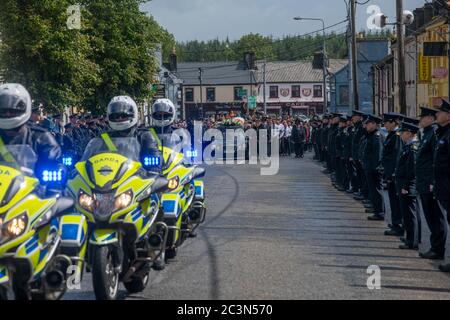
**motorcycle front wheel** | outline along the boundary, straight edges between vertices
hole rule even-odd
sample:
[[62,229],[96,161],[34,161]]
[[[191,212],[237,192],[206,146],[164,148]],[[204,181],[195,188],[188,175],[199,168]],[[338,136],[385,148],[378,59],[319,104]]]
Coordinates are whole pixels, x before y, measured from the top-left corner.
[[93,286],[95,295],[98,300],[116,300],[118,295],[119,281],[119,274],[116,270],[114,264],[113,258],[112,249],[106,246],[99,246],[93,248],[92,263],[92,270]]

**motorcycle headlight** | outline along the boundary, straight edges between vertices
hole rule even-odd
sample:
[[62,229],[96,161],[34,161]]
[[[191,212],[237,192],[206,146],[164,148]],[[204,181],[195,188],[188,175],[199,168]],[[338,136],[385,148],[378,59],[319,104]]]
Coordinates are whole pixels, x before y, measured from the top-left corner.
[[118,211],[122,210],[128,207],[132,202],[133,197],[133,193],[130,191],[128,191],[121,194],[115,198],[115,209]]
[[174,190],[178,188],[179,182],[179,178],[177,177],[175,178],[173,178],[169,180],[168,186],[169,190]]
[[26,214],[22,214],[21,216],[15,218],[10,221],[5,223],[0,218],[0,242],[5,242],[3,241],[8,240],[16,238],[20,236],[26,231],[28,223],[28,218]]
[[90,212],[94,212],[95,208],[95,200],[94,196],[91,196],[85,193],[80,193],[78,200],[79,203],[82,208]]

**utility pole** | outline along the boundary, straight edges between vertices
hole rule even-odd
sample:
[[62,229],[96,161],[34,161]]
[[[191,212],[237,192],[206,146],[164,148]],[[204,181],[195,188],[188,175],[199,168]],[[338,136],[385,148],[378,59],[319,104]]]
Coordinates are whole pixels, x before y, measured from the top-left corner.
[[360,110],[359,97],[358,74],[358,57],[357,50],[356,27],[356,0],[351,0],[350,5],[350,10],[351,32],[351,49],[352,71],[352,85],[354,110]]
[[403,22],[403,0],[396,0],[397,29],[397,33],[398,65],[398,95],[399,99],[400,113],[405,114],[405,116],[407,112],[406,99],[406,93],[405,70],[405,44]]
[[200,90],[200,109],[199,107],[200,111],[201,109],[200,116],[203,117],[203,70],[200,66],[199,70],[199,74]]
[[264,114],[267,115],[267,105],[266,88],[267,84],[266,75],[266,69],[267,61],[265,58],[263,68],[263,83],[264,81],[263,88],[263,92],[264,110]]

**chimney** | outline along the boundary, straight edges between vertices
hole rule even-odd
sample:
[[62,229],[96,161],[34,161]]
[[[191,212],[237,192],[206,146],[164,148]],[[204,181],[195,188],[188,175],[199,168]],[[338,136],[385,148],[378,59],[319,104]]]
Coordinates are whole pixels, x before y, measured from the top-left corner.
[[174,47],[172,52],[169,56],[169,70],[172,72],[176,72],[177,70],[177,59],[176,48]]
[[422,27],[424,26],[425,16],[425,12],[423,8],[417,8],[414,12],[415,20],[416,30],[418,30]]
[[434,14],[434,8],[432,3],[426,3],[424,7],[424,23],[425,25],[432,21]]
[[323,53],[321,52],[317,52],[314,54],[313,63],[312,61],[313,67],[313,69],[323,69],[324,61]]

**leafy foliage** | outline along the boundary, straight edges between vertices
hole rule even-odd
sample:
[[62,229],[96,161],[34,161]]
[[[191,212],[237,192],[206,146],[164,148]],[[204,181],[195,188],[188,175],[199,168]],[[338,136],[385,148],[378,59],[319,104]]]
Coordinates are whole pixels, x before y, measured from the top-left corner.
[[[305,59],[313,56],[314,52],[322,50],[323,44],[323,35],[319,34],[304,36],[288,36],[278,39],[267,37],[257,34],[249,34],[236,41],[232,42],[228,39],[221,41],[217,39],[209,41],[196,41],[182,42],[177,44],[177,51],[180,61],[189,62],[193,62],[200,61],[204,62],[217,61],[240,60],[242,59],[246,51],[254,51],[258,59],[290,61]],[[342,33],[331,32],[326,35],[327,54],[331,58],[346,58],[348,49],[346,34]],[[361,35],[367,38],[387,38],[391,37],[390,31],[382,31],[380,32],[362,32]]]
[[68,29],[67,24],[68,17],[67,8],[74,3],[70,0],[42,0],[38,1],[16,0],[2,0],[2,9],[0,13],[1,46],[0,51],[0,70],[2,81],[22,83],[29,89],[36,103],[43,103],[46,109],[61,109],[65,106],[78,106],[96,113],[102,112],[111,97],[120,94],[127,94],[142,102],[151,95],[150,86],[154,81],[153,76],[158,71],[154,53],[157,43],[162,43],[166,56],[175,43],[173,36],[159,26],[153,18],[142,13],[139,8],[145,0],[82,0],[82,26],[80,30]]

